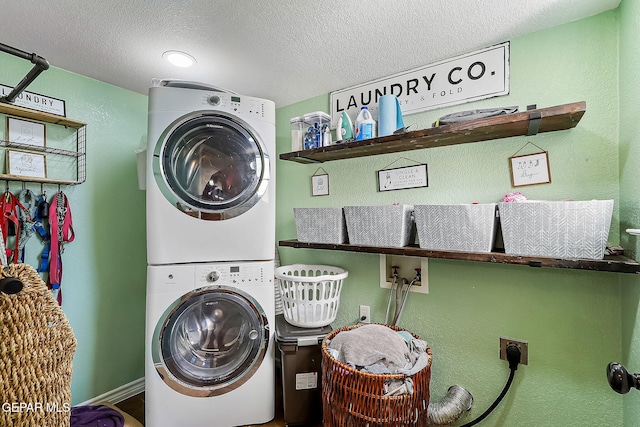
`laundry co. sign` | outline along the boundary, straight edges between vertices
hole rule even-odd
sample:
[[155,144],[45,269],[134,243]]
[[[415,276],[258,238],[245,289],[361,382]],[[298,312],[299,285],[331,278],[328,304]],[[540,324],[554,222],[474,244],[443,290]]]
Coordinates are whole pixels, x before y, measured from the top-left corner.
[[381,96],[388,94],[394,95],[399,99],[403,116],[437,108],[455,105],[487,98],[509,94],[509,41],[491,47],[377,80],[330,93],[332,124],[336,125],[340,115],[344,110],[354,120],[362,106],[368,106],[375,118],[378,107],[378,101]]
[[[19,106],[57,115],[66,116],[65,107],[65,101],[47,96],[35,93],[23,91],[15,99],[12,103]],[[13,87],[0,84],[0,97],[6,97],[12,92]]]

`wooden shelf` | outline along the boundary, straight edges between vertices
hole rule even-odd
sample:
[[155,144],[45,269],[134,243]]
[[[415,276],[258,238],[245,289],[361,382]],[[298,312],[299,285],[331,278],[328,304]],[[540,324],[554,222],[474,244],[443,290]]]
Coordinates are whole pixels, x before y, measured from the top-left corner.
[[85,123],[70,119],[66,117],[30,109],[11,104],[0,102],[0,113],[15,116],[21,118],[25,118],[38,121],[75,128],[80,128],[87,125]]
[[29,177],[7,174],[0,174],[0,181],[5,181],[28,182],[33,182],[45,184],[72,185],[76,185],[80,183],[76,180],[67,180],[51,178],[39,178]]
[[[280,154],[280,159],[302,163],[318,163],[335,160],[344,159],[475,142],[570,129],[577,125],[586,111],[586,102],[582,101],[546,108],[536,109],[518,113],[470,121],[409,132],[402,134],[337,144],[326,147]],[[566,259],[509,255],[499,252],[482,253],[474,252],[440,251],[419,248],[415,245],[401,248],[352,245],[348,244],[328,244],[306,243],[295,240],[280,240],[279,245],[285,247],[382,254],[505,264],[525,265],[532,267],[544,267],[640,274],[640,264],[633,260],[620,256],[608,256],[602,260],[580,259]]]
[[303,163],[320,163],[328,161],[430,148],[519,136],[570,129],[576,126],[586,111],[586,101],[581,101],[547,108],[543,108],[516,113],[413,131],[398,135],[392,135],[365,140],[334,144],[326,147],[280,154],[279,159]]
[[620,256],[608,256],[602,260],[580,259],[566,259],[509,255],[499,252],[482,253],[474,252],[439,251],[420,248],[416,246],[399,247],[387,247],[365,246],[345,244],[332,244],[306,243],[295,240],[280,240],[278,246],[297,248],[331,250],[365,253],[383,254],[468,261],[523,265],[534,267],[544,267],[574,269],[610,272],[640,274],[640,264],[631,259]]

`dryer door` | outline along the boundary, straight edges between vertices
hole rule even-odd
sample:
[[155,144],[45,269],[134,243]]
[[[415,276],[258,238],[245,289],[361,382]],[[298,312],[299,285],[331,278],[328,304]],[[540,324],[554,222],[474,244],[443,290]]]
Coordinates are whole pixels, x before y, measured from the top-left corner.
[[187,294],[170,306],[157,325],[152,342],[152,354],[155,367],[163,381],[173,389],[185,395],[196,397],[206,397],[224,394],[240,386],[250,378],[259,367],[268,348],[269,338],[269,326],[268,321],[261,307],[251,296],[236,288],[224,286],[212,286],[199,289]]
[[235,217],[242,214],[255,205],[266,192],[269,179],[269,158],[262,141],[247,123],[236,117],[219,112],[201,111],[186,115],[173,122],[165,131],[156,144],[153,160],[153,168],[154,176],[162,193],[172,205],[187,215],[206,220],[222,220]]

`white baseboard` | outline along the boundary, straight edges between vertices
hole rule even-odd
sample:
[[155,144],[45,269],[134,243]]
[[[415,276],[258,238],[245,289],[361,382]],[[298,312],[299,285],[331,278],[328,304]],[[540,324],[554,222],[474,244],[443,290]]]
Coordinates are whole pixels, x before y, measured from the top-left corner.
[[77,406],[88,406],[95,405],[101,402],[108,402],[114,404],[116,404],[136,395],[144,391],[145,385],[144,377],[143,377],[112,390],[81,403]]

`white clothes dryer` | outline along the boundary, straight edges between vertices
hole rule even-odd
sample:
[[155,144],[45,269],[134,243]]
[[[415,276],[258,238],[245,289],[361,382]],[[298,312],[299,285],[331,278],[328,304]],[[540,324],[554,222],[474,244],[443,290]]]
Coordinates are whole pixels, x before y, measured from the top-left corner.
[[275,417],[274,300],[274,266],[272,261],[243,263],[234,262],[148,266],[145,365],[145,409],[146,425],[156,427],[225,427],[266,423]]
[[146,204],[147,210],[147,259],[149,265],[157,265],[179,263],[274,259],[275,243],[275,106],[272,101],[240,95],[202,84],[171,80],[155,81],[149,92]]

